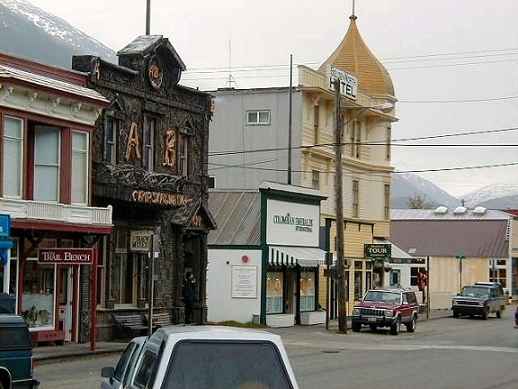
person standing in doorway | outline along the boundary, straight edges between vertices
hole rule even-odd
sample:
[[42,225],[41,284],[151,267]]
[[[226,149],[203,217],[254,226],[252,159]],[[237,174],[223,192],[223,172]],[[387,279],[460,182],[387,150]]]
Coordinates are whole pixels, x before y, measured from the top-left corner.
[[195,284],[196,284],[194,276],[191,272],[187,272],[184,281],[183,292],[183,296],[185,308],[185,324],[191,324],[193,320],[193,312],[195,296]]

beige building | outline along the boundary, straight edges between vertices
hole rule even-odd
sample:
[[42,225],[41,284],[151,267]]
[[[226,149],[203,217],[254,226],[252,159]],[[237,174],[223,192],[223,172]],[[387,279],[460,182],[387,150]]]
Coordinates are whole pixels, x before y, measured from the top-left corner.
[[[342,96],[343,132],[343,189],[345,236],[345,253],[349,266],[349,293],[351,305],[370,287],[374,285],[373,264],[364,257],[364,245],[390,238],[390,232],[391,137],[391,124],[397,121],[395,107],[396,100],[393,84],[388,73],[363,40],[358,29],[356,16],[351,16],[348,30],[338,47],[319,69],[298,66],[298,83],[293,89],[292,176],[294,185],[317,189],[328,198],[321,205],[321,226],[327,226],[328,250],[335,251],[335,191],[334,184],[335,156],[333,144],[336,123],[335,112],[335,93],[330,83],[331,67],[345,72],[357,81],[357,87]],[[288,151],[289,87],[273,88],[243,89],[226,88],[214,91],[215,112],[210,131],[209,173],[214,176],[216,189],[257,189],[263,181],[287,183]],[[320,303],[324,307],[326,299],[324,273],[321,268]],[[243,150],[254,150],[254,152],[238,152]]]

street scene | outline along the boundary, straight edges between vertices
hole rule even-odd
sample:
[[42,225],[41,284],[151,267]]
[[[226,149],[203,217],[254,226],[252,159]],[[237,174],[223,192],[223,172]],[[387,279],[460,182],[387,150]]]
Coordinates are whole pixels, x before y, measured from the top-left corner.
[[0,389],[39,388],[160,389],[261,389],[364,388],[495,389],[518,388],[516,365],[518,350],[518,94],[518,5],[515,0],[500,0],[497,7],[483,0],[418,2],[411,0],[332,0],[319,4],[303,0],[265,0],[258,4],[236,0],[175,3],[165,0],[66,2],[62,0],[0,0]]

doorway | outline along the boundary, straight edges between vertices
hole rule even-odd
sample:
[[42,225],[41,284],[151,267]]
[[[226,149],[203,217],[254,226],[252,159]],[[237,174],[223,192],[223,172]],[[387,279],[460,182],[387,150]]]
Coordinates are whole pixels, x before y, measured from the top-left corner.
[[75,267],[65,266],[60,266],[58,272],[58,318],[59,322],[58,327],[63,333],[65,342],[72,342],[75,337],[74,334],[74,322],[75,300],[74,296],[75,274]]

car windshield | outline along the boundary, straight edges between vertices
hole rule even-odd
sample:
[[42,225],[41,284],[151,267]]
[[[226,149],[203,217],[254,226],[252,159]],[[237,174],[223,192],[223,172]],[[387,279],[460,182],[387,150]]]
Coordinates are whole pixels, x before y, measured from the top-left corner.
[[489,297],[489,289],[484,287],[465,287],[462,291],[461,296],[477,298],[485,298]]
[[364,299],[364,301],[369,301],[380,302],[390,304],[395,304],[399,303],[401,299],[400,294],[395,292],[377,291],[369,291],[366,295]]

